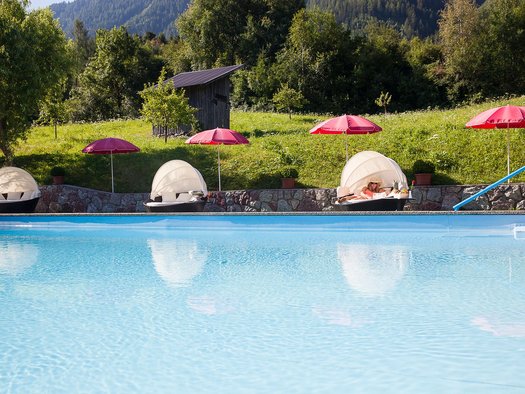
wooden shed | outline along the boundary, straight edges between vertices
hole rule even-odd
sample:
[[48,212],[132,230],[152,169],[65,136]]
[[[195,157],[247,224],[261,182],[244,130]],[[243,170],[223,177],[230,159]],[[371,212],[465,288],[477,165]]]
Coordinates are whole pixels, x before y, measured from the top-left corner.
[[[230,99],[231,83],[229,77],[233,72],[244,66],[242,65],[236,65],[212,69],[180,73],[169,79],[165,82],[172,82],[176,88],[183,88],[187,96],[191,106],[197,108],[196,117],[199,123],[199,128],[202,130],[212,129],[217,127],[226,128],[230,128]],[[184,127],[183,130],[170,130],[167,134],[176,135],[189,131],[189,127]],[[163,131],[155,127],[152,130],[154,135],[164,135]]]

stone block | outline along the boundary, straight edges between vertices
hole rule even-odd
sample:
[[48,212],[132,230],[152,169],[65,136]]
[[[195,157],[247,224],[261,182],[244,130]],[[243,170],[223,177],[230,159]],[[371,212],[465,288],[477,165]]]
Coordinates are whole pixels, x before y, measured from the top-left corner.
[[126,196],[128,195],[122,195],[114,193],[112,193],[109,197],[109,204],[111,204],[115,206],[119,206],[122,202],[126,201]]
[[431,201],[425,201],[421,203],[419,209],[425,211],[440,211],[441,209],[441,204],[437,202]]
[[421,203],[423,200],[423,194],[420,188],[415,188],[412,191],[413,204],[421,204]]
[[260,211],[263,212],[273,212],[273,210],[271,206],[266,202],[262,202]]
[[266,190],[261,192],[259,198],[262,203],[268,203],[273,200],[273,195],[272,191],[268,190]]
[[261,209],[261,202],[256,200],[251,200],[247,206],[257,211]]
[[504,196],[496,200],[492,201],[491,208],[491,210],[505,210],[514,209],[515,205],[514,201],[510,199],[506,199]]
[[227,211],[230,212],[242,212],[241,206],[238,204],[234,204],[229,206],[228,205]]
[[512,185],[506,189],[504,193],[504,196],[509,199],[513,200],[516,202],[522,200],[522,194],[519,185]]
[[[491,209],[491,205],[489,200],[487,196],[486,195],[482,195],[473,201],[467,204],[462,207],[463,210],[489,210]],[[465,197],[461,199],[464,200],[468,197]]]
[[429,187],[426,195],[427,200],[435,202],[441,202],[442,200],[442,195],[441,188],[439,187]]
[[294,193],[293,198],[297,200],[302,200],[304,197],[304,191],[302,189],[298,189],[294,191]]
[[277,201],[277,211],[280,212],[289,212],[293,210],[286,200],[282,199]]
[[443,197],[443,200],[441,204],[441,210],[453,210],[453,206],[460,202],[461,201],[459,197],[455,194],[448,194]]

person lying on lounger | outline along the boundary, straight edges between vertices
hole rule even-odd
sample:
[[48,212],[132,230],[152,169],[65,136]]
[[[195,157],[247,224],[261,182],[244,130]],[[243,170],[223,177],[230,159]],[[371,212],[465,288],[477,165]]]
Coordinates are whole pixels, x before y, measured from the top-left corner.
[[364,187],[363,188],[360,194],[360,196],[366,199],[370,199],[374,198],[374,194],[378,193],[382,193],[386,191],[384,189],[380,187],[381,183],[381,181],[377,179],[373,179]]

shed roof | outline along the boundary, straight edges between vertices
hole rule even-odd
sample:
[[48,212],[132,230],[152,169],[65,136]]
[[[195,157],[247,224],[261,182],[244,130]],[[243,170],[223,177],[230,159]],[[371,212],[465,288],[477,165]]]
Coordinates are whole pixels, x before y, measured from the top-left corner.
[[200,85],[205,85],[230,74],[243,66],[243,64],[210,69],[191,72],[186,72],[178,74],[168,80],[173,82],[175,87],[179,88]]

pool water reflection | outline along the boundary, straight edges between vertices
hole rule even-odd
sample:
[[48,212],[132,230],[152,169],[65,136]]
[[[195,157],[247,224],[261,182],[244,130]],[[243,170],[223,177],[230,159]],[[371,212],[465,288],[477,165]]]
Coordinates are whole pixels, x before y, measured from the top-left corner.
[[522,392],[525,388],[522,377],[525,372],[525,243],[509,235],[453,236],[448,233],[419,231],[387,232],[263,229],[136,228],[124,231],[102,225],[93,230],[74,226],[59,228],[0,228],[0,353],[2,357],[0,385],[12,392],[214,392],[259,392],[286,393],[355,391],[356,387],[363,392]]

